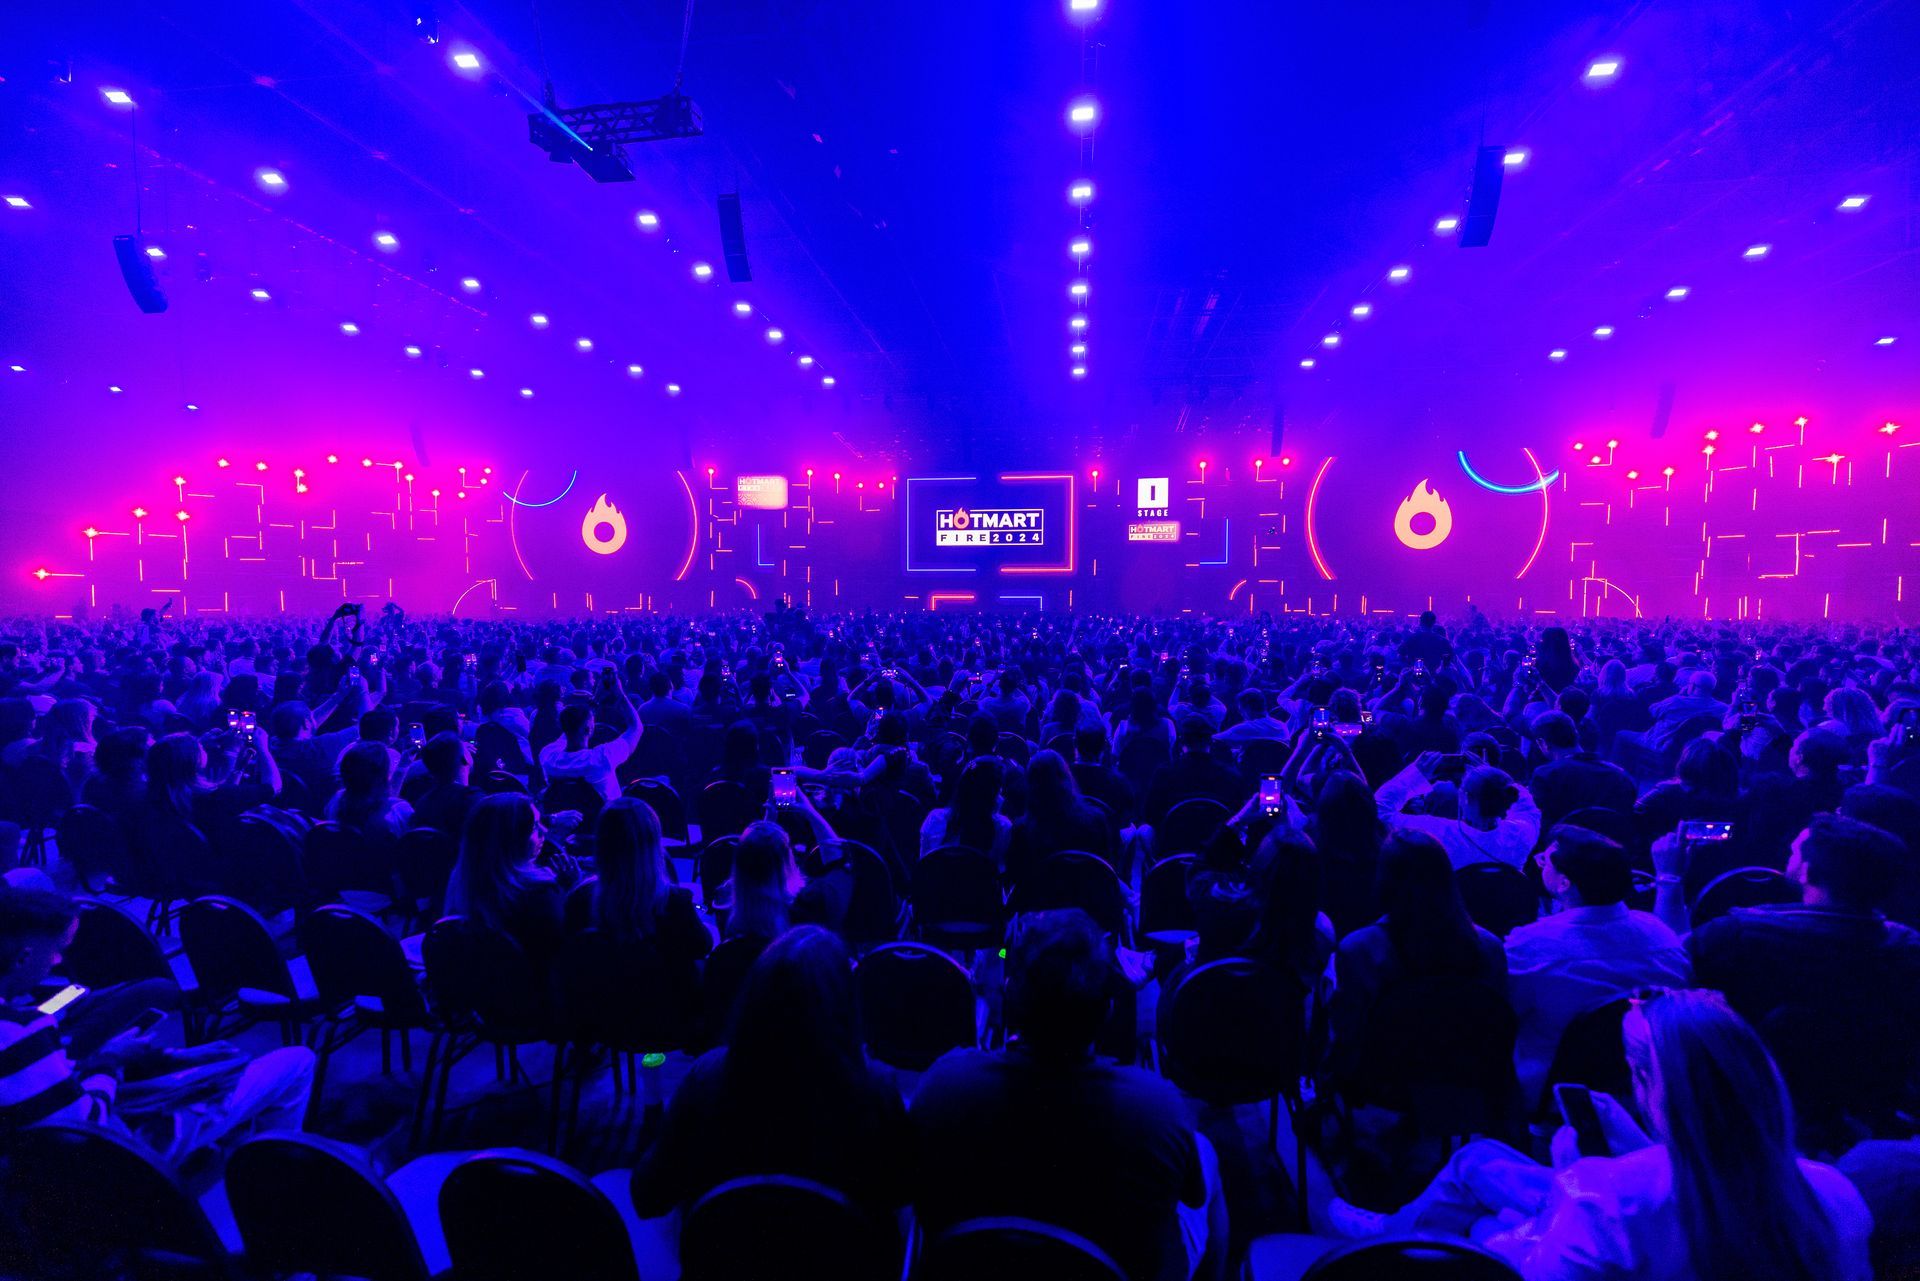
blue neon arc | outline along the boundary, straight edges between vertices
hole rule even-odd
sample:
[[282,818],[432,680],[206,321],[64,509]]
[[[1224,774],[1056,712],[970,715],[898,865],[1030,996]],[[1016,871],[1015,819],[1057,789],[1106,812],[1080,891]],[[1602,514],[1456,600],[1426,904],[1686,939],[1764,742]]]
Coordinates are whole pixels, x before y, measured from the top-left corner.
[[566,497],[577,481],[578,473],[576,468],[561,492],[551,499],[540,502],[529,502],[517,498],[514,493],[509,492],[506,496],[510,501],[519,506],[530,508],[541,508],[553,505]]
[[1459,463],[1468,478],[1483,488],[1497,493],[1519,495],[1541,491],[1556,482],[1560,474],[1558,469],[1545,474],[1535,481],[1517,486],[1497,484],[1480,476],[1471,466],[1464,451],[1460,449],[1457,453]]

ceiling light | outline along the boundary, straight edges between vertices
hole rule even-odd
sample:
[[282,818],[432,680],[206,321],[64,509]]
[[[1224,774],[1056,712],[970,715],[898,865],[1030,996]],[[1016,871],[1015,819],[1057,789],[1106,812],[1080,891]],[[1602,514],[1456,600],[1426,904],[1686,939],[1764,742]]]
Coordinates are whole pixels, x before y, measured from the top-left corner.
[[1084,280],[1077,280],[1070,285],[1070,295],[1077,298],[1085,298],[1089,291],[1089,284]]
[[751,315],[753,310],[752,305],[748,302],[743,300],[732,303],[732,310],[737,316],[744,317]]
[[1068,7],[1070,13],[1084,16],[1090,16],[1098,11],[1100,0],[1069,0]]
[[1098,109],[1094,101],[1090,99],[1080,99],[1069,105],[1068,118],[1070,123],[1083,129],[1091,127],[1097,121]]
[[522,398],[532,398],[535,392],[530,388],[522,387],[519,393]]
[[470,293],[479,291],[481,287],[481,283],[477,278],[471,277],[466,277],[460,282],[463,289]]
[[470,50],[460,50],[451,54],[450,61],[455,68],[464,72],[472,72],[480,70],[482,65],[480,56]]
[[823,387],[831,388],[835,385],[836,381],[833,376],[827,375],[822,378],[821,382]]
[[422,349],[414,345],[409,345],[404,348],[405,355],[411,358],[419,358],[422,354]]
[[801,355],[798,359],[798,364],[804,368],[811,367],[814,363],[814,358],[810,355]]
[[1076,257],[1083,257],[1090,253],[1090,240],[1081,236],[1070,242],[1069,248],[1070,254]]
[[627,371],[632,378],[639,378],[644,374],[644,370],[642,366],[638,364],[628,364]]
[[665,390],[671,396],[678,396],[682,389],[680,384],[676,383],[667,383]]
[[1299,363],[1301,368],[1309,370],[1313,369],[1316,364],[1315,360],[1311,358],[1303,358]]
[[117,385],[110,385],[108,389],[111,394],[122,394],[122,388]]
[[1403,282],[1410,277],[1410,267],[1403,265],[1392,267],[1388,274],[1389,279],[1396,282]]
[[190,412],[198,412],[199,406],[194,403],[189,403],[185,405],[185,409]]
[[1611,337],[1614,332],[1614,327],[1607,325],[1602,325],[1596,327],[1593,331],[1593,336],[1597,339],[1605,340]]
[[485,375],[484,370],[476,367],[469,370],[469,374],[472,379],[477,380],[483,379]]
[[10,207],[18,209],[26,209],[31,207],[29,202],[26,198],[16,195],[9,195],[5,197],[6,204]]
[[1875,345],[1883,347],[1890,346],[1894,344],[1897,339],[1893,336],[1883,336],[1876,339]]
[[360,328],[355,322],[341,322],[340,329],[342,333],[351,336],[356,335],[360,333]]
[[1460,222],[1458,217],[1449,215],[1437,219],[1433,230],[1438,234],[1451,234],[1458,229]]
[[166,256],[164,249],[156,245],[150,245],[145,247],[144,252],[150,258],[157,261],[165,260]]
[[17,364],[13,364],[9,367],[12,372],[20,373],[25,372],[25,366]]
[[1321,340],[1323,347],[1331,349],[1339,346],[1342,337],[1336,331],[1325,335]]
[[1767,243],[1756,243],[1746,248],[1743,253],[1744,258],[1754,260],[1766,257],[1771,252],[1771,245]]
[[399,246],[397,238],[392,232],[376,232],[373,238],[376,245],[384,250],[391,251]]
[[1584,78],[1588,84],[1602,84],[1609,83],[1616,78],[1621,69],[1621,61],[1616,57],[1607,57],[1594,60],[1584,72]]
[[270,299],[270,294],[266,289],[256,287],[250,291],[251,297],[258,301],[266,301]]
[[1502,158],[1503,165],[1509,169],[1518,169],[1524,167],[1530,159],[1530,151],[1525,148],[1516,147],[1508,149],[1504,154]]
[[1086,353],[1087,349],[1085,343],[1076,343],[1071,345],[1070,350],[1070,355],[1076,357],[1083,357]]
[[1372,313],[1372,304],[1363,302],[1355,304],[1350,310],[1350,314],[1357,319],[1367,319]]
[[287,181],[284,176],[279,170],[268,167],[263,167],[255,171],[255,181],[262,189],[274,193],[284,192],[287,187]]
[[636,224],[643,230],[651,231],[657,229],[659,222],[658,215],[651,211],[643,210],[636,214]]
[[1072,184],[1069,188],[1069,197],[1072,202],[1083,205],[1092,199],[1094,192],[1093,185],[1089,182],[1082,181]]
[[1838,208],[1843,211],[1856,211],[1864,207],[1868,202],[1870,197],[1866,195],[1850,195],[1841,201]]
[[784,340],[784,334],[782,330],[776,327],[770,327],[765,334],[766,340],[770,343],[778,343]]
[[1690,291],[1688,287],[1684,286],[1675,286],[1668,289],[1665,294],[1665,297],[1670,300],[1681,300],[1687,297]]
[[1562,348],[1554,348],[1548,354],[1548,359],[1555,361],[1563,361],[1567,355],[1566,349]]
[[692,273],[698,280],[708,280],[713,274],[712,266],[704,262],[695,262],[692,267]]
[[585,337],[576,338],[575,347],[582,352],[590,352],[593,348],[592,339]]
[[546,329],[550,323],[547,314],[537,312],[530,315],[529,321],[532,326],[537,329]]
[[1070,318],[1069,325],[1072,330],[1079,331],[1085,330],[1087,326],[1087,318],[1083,315],[1075,315]]
[[108,103],[118,106],[133,106],[134,103],[129,94],[122,90],[115,88],[103,88],[102,92],[103,96]]

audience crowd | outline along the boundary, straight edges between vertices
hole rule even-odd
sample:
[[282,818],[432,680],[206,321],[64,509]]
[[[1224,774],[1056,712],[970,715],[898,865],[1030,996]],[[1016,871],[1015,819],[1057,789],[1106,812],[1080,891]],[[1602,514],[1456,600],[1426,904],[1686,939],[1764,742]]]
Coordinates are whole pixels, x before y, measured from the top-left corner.
[[[781,1175],[825,1185],[892,1244],[935,1256],[981,1219],[1032,1219],[1129,1279],[1288,1275],[1341,1242],[1435,1235],[1495,1255],[1522,1278],[1860,1278],[1920,1275],[1920,633],[1884,626],[1581,620],[1561,627],[1492,619],[811,613],[557,620],[412,618],[391,604],[375,619],[348,605],[326,620],[106,616],[0,622],[0,1172],[10,1188],[37,1177],[24,1138],[62,1124],[105,1132],[199,1191],[265,1131],[299,1129],[340,1041],[364,1028],[431,1035],[412,1143],[436,1146],[454,1058],[490,1041],[513,1076],[526,1046],[553,1045],[552,1147],[564,1131],[561,1083],[671,1049],[691,1064],[647,1121],[618,1181],[635,1220],[678,1219],[739,1180]],[[1283,1106],[1299,1148],[1283,1152],[1300,1210],[1253,1216],[1231,1105],[1258,1102],[1270,1144]],[[9,1195],[0,1229],[37,1241],[34,1198]],[[125,966],[121,926],[154,939],[161,967]],[[392,952],[401,980],[376,993],[372,959]],[[353,928],[363,965],[348,976],[337,939]]]

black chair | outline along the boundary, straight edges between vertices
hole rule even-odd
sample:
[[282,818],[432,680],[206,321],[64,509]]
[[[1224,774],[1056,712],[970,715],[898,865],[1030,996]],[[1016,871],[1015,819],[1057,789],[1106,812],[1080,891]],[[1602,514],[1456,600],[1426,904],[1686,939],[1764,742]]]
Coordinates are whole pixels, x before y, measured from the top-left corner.
[[1554,1115],[1553,1086],[1563,1083],[1579,1084],[1625,1101],[1631,1096],[1631,1074],[1625,1059],[1621,1025],[1632,1000],[1624,995],[1580,1013],[1567,1023],[1557,1043],[1535,1111],[1536,1118],[1551,1119]]
[[1471,980],[1452,977],[1429,977],[1390,983],[1377,999],[1361,1031],[1357,1070],[1339,1089],[1346,1104],[1373,1103],[1407,1115],[1421,1135],[1449,1139],[1476,1134],[1509,1135],[1517,1129],[1517,1086],[1512,1063],[1517,1021],[1504,992]]
[[1139,911],[1139,934],[1142,939],[1159,947],[1183,950],[1187,941],[1196,935],[1197,924],[1187,890],[1187,882],[1200,863],[1196,854],[1178,854],[1163,859],[1148,870],[1141,883]]
[[903,790],[893,790],[874,798],[890,847],[890,866],[900,870],[910,868],[919,855],[920,831],[928,813],[928,806],[918,797]]
[[176,904],[198,892],[212,889],[218,880],[213,874],[213,854],[208,840],[191,824],[171,816],[155,814],[149,817],[133,835],[129,879],[124,883],[115,882],[116,891],[151,900],[146,923],[160,937],[170,932],[177,910]]
[[860,959],[855,975],[869,1052],[875,1059],[905,1071],[923,1071],[948,1050],[976,1044],[976,1004],[970,975],[958,962],[941,950],[922,944],[902,942],[879,946]]
[[1125,1271],[1098,1245],[1074,1232],[1034,1220],[1010,1217],[991,1217],[963,1221],[941,1232],[927,1245],[913,1274],[915,1281],[979,1281],[982,1277],[999,1281],[1125,1281]]
[[668,843],[683,845],[689,842],[689,830],[686,809],[681,796],[671,782],[659,777],[641,777],[626,787],[622,795],[645,802],[654,812],[661,826],[663,836]]
[[162,1160],[136,1140],[104,1128],[77,1122],[50,1121],[17,1131],[7,1143],[3,1213],[13,1219],[21,1240],[0,1245],[0,1253],[11,1253],[16,1243],[22,1256],[14,1275],[67,1278],[154,1276],[224,1278],[235,1276],[228,1253],[203,1208]]
[[1202,852],[1210,844],[1231,815],[1225,806],[1209,798],[1189,798],[1172,806],[1153,829],[1153,844],[1156,857],[1163,858],[1176,854]]
[[1519,1273],[1497,1256],[1469,1242],[1445,1239],[1411,1238],[1365,1241],[1338,1248],[1318,1259],[1302,1277],[1300,1281],[1521,1281]]
[[1470,917],[1478,925],[1503,939],[1516,927],[1537,920],[1539,913],[1539,890],[1523,871],[1503,863],[1488,861],[1461,866],[1455,873],[1455,880]]
[[681,1227],[680,1248],[683,1281],[774,1281],[778,1278],[831,1277],[839,1281],[891,1281],[900,1275],[901,1252],[898,1234],[891,1223],[878,1222],[842,1193],[810,1180],[778,1174],[733,1179],[712,1189],[687,1209]]
[[349,1276],[374,1281],[426,1281],[429,1272],[404,1209],[359,1147],[305,1133],[287,1132],[255,1136],[235,1148],[227,1162],[225,1186],[250,1272]]
[[1125,943],[1130,941],[1125,895],[1117,876],[1105,859],[1083,851],[1061,851],[1042,860],[1025,874],[1013,889],[1008,908],[1013,914],[1067,908],[1081,908],[1103,930]]
[[819,729],[805,735],[802,739],[802,762],[811,768],[824,770],[833,752],[848,745],[847,739],[833,730]]
[[934,850],[912,865],[912,911],[914,928],[921,938],[936,946],[959,953],[998,946],[1004,935],[1006,910],[997,867],[988,855],[967,847],[954,845]]
[[285,1044],[297,1044],[300,1025],[318,1009],[318,994],[307,975],[284,959],[266,922],[251,908],[235,899],[214,895],[193,900],[180,911],[180,937],[196,983],[191,1009],[202,1022],[194,1034],[208,1038],[237,1031],[258,1021],[271,1020],[279,1023]]
[[263,911],[276,912],[286,907],[311,902],[311,892],[307,883],[305,845],[287,829],[259,814],[242,814],[219,826],[213,837],[218,856],[231,878],[235,896]]
[[1172,762],[1170,739],[1131,733],[1117,754],[1116,766],[1132,788],[1137,800],[1144,801],[1153,777],[1158,770]]
[[671,732],[657,724],[644,728],[637,750],[616,770],[616,776],[627,790],[635,782],[647,779],[668,780],[676,786],[685,781],[687,773],[686,755],[681,745]]
[[58,828],[62,818],[75,801],[73,787],[66,773],[56,762],[45,756],[29,755],[11,770],[10,780],[15,797],[17,818],[25,837],[22,852],[23,863],[38,866],[46,861],[47,833]]
[[853,876],[852,892],[839,933],[855,951],[897,939],[900,934],[902,910],[892,873],[885,859],[868,844],[842,837],[821,845],[817,853],[823,864],[842,863]]
[[1721,874],[1704,886],[1694,900],[1690,912],[1690,926],[1695,930],[1739,907],[1754,907],[1771,904],[1793,904],[1801,902],[1803,896],[1800,886],[1780,871],[1763,867],[1739,867]]
[[702,902],[710,909],[720,901],[724,888],[732,876],[733,856],[739,844],[739,836],[725,836],[705,841],[696,859],[696,878],[701,890]]
[[718,837],[738,836],[746,826],[760,816],[760,811],[740,784],[722,780],[708,783],[701,792],[699,809],[702,840],[709,843]]
[[727,1038],[737,997],[748,973],[766,947],[769,940],[752,936],[743,936],[721,941],[707,957],[702,973],[700,1045],[705,1046],[719,1045]]
[[[598,1046],[610,1051],[614,1090],[639,1089],[639,1057],[682,1049],[692,1044],[698,1013],[698,972],[695,967],[670,964],[651,940],[621,939],[592,927],[570,934],[557,959],[554,972],[557,1034],[571,1064],[574,1086],[569,1118],[577,1117],[582,1090],[593,1061],[587,1049]],[[557,1064],[553,1077],[555,1125],[559,1123],[560,1092],[568,1069],[565,1063]],[[552,1143],[557,1151],[561,1137],[556,1130]]]
[[83,889],[106,883],[110,878],[125,877],[131,865],[131,849],[125,829],[112,814],[90,805],[76,804],[66,810],[59,822],[56,839],[61,859],[73,867]]
[[525,1079],[516,1051],[523,1045],[558,1042],[558,1033],[550,988],[509,934],[461,918],[449,917],[436,922],[421,942],[431,1006],[437,1027],[429,1049],[415,1125],[415,1142],[422,1118],[427,1122],[428,1143],[432,1142],[446,1108],[446,1098],[453,1066],[482,1043],[496,1048],[496,1072],[506,1070],[514,1080]]
[[458,836],[423,827],[406,831],[396,844],[394,853],[395,873],[400,901],[406,905],[414,922],[430,922],[438,918],[443,908],[446,888],[459,854]]
[[995,745],[995,755],[1024,767],[1029,763],[1032,752],[1032,745],[1020,734],[1004,731],[998,735]]
[[523,1149],[481,1151],[455,1166],[440,1189],[439,1208],[455,1281],[529,1281],[562,1277],[570,1281],[640,1281],[632,1244],[618,1210],[601,1191],[575,1170],[554,1159]]
[[410,1032],[430,1027],[429,1011],[421,987],[399,943],[372,917],[345,904],[326,904],[301,918],[297,934],[317,991],[323,1023],[313,1038],[317,1059],[312,1098],[320,1099],[330,1056],[367,1031],[378,1030],[381,1036],[381,1069],[384,1075],[392,1071],[392,1041],[394,1032],[399,1034],[403,1070],[412,1070]]
[[173,973],[157,941],[133,916],[113,905],[85,897],[73,900],[78,922],[72,942],[64,948],[60,972],[69,979],[94,989],[149,979],[174,979]]
[[391,903],[395,890],[392,862],[380,856],[361,831],[332,821],[314,823],[308,832],[304,844],[304,862],[308,891],[317,902],[333,902],[350,892],[377,896],[380,908]]
[[1250,960],[1235,958],[1212,962],[1192,969],[1163,996],[1158,1009],[1156,1035],[1162,1072],[1186,1093],[1210,1105],[1228,1107],[1265,1101],[1269,1107],[1269,1144],[1278,1142],[1278,1109],[1283,1099],[1294,1119],[1297,1155],[1297,1208],[1303,1228],[1306,1224],[1306,1135],[1297,1120],[1301,1103],[1301,1080],[1307,1069],[1305,993],[1296,979]]
[[549,814],[561,811],[578,811],[583,817],[583,828],[590,829],[604,805],[605,799],[602,793],[580,777],[561,777],[550,781],[540,796],[539,807],[542,813]]

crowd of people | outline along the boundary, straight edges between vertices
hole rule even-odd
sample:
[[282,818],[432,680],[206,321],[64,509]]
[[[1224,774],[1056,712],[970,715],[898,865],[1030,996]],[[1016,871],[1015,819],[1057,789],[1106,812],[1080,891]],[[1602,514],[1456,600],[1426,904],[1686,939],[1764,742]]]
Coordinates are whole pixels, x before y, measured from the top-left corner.
[[[1155,1015],[1186,978],[1221,960],[1253,963],[1302,1048],[1294,1119],[1336,1189],[1298,1229],[1338,1240],[1421,1232],[1477,1243],[1527,1278],[1865,1278],[1920,1267],[1920,633],[1898,627],[1586,620],[1563,626],[1491,619],[960,614],[826,615],[777,604],[769,614],[557,620],[416,618],[344,606],[329,619],[13,619],[0,626],[0,864],[0,1130],[69,1118],[120,1128],[181,1168],[211,1172],[245,1135],[301,1122],[313,1055],[297,1046],[250,1057],[223,1043],[165,1048],[142,1011],[179,1004],[145,982],[41,1013],[84,895],[230,896],[294,920],[305,907],[223,836],[245,818],[349,832],[364,867],[428,911],[508,938],[546,976],[582,929],[642,950],[683,1011],[696,1060],[631,1159],[634,1209],[666,1217],[738,1175],[780,1172],[822,1181],[882,1217],[910,1211],[925,1235],[980,1216],[1018,1215],[1078,1232],[1134,1279],[1226,1275],[1247,1245],[1193,1101],[1154,1068]],[[977,1035],[907,1081],[869,1059],[853,965],[900,936],[944,945],[978,995]],[[1003,935],[953,942],[915,899],[922,864],[967,850],[1011,909]],[[1439,1124],[1418,1073],[1471,1059],[1480,1107]],[[433,886],[403,884],[400,849],[420,829],[447,834],[458,853]],[[117,862],[59,839],[75,806],[108,816],[130,852]],[[1092,863],[1112,892],[1061,899],[1062,868]],[[712,1007],[722,947],[747,960],[719,1010]]]

